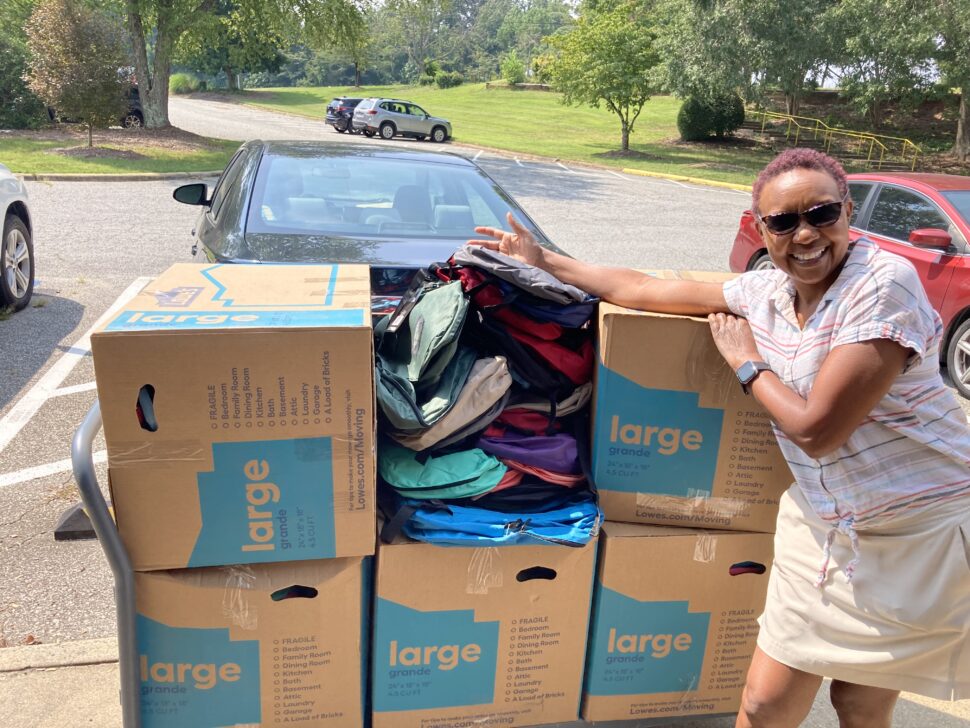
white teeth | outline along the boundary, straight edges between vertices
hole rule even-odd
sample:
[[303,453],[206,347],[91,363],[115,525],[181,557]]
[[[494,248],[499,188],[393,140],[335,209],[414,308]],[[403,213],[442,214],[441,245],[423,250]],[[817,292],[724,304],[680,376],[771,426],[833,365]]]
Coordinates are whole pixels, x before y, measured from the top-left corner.
[[822,256],[826,249],[825,248],[817,250],[811,253],[804,254],[792,253],[793,257],[800,261],[805,262],[816,260]]

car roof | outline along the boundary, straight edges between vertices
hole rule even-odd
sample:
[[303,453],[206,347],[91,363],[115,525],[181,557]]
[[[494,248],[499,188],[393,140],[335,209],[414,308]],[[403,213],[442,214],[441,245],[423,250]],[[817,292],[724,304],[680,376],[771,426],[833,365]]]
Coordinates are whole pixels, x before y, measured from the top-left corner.
[[940,191],[953,190],[970,190],[970,177],[959,175],[940,174],[934,173],[894,172],[892,173],[857,173],[848,175],[849,180],[860,180],[884,182],[895,182],[910,186]]
[[369,145],[346,143],[336,144],[320,141],[253,141],[249,145],[262,145],[264,154],[277,156],[298,158],[313,157],[344,158],[364,157],[368,158],[389,159],[426,164],[443,164],[478,169],[477,165],[465,158],[452,152],[423,152],[389,146],[381,148]]

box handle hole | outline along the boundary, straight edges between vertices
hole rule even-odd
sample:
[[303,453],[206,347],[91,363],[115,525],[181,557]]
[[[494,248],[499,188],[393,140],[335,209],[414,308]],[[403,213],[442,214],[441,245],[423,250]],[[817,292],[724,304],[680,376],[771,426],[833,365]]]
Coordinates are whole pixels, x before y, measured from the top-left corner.
[[272,601],[281,601],[286,599],[301,598],[311,599],[318,596],[318,591],[316,588],[300,585],[291,585],[291,586],[280,589],[271,594]]
[[145,384],[139,391],[136,403],[136,413],[141,427],[148,431],[155,432],[159,429],[155,415],[154,404],[155,388],[149,384]]
[[517,574],[516,579],[519,582],[524,582],[532,580],[554,580],[557,576],[557,571],[546,567],[537,566],[524,569]]
[[744,561],[733,564],[729,569],[730,575],[735,576],[746,574],[763,574],[767,571],[765,565],[757,562],[749,561]]

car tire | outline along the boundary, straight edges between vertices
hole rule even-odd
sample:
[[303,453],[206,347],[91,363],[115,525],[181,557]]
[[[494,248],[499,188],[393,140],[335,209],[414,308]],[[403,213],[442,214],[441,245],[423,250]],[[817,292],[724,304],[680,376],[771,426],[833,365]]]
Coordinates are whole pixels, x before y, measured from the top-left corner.
[[395,126],[390,122],[384,122],[380,127],[380,135],[382,139],[386,140],[390,140],[395,136],[396,132]]
[[367,129],[363,129],[362,132],[366,138],[371,138],[374,136],[375,132],[371,130]]
[[437,126],[432,129],[431,134],[431,141],[438,143],[443,143],[448,137],[447,133],[444,127]]
[[137,112],[129,112],[123,117],[121,127],[128,129],[137,129],[142,128],[144,122],[141,114]]
[[26,307],[30,300],[34,285],[34,252],[30,233],[23,221],[15,215],[7,215],[3,227],[3,236],[0,240],[0,308],[9,308],[20,310]]
[[960,324],[950,338],[946,354],[946,363],[949,376],[952,382],[960,394],[965,398],[970,399],[970,318]]
[[344,133],[348,131],[349,126],[349,122],[345,120],[334,123],[334,130],[339,133]]
[[762,270],[770,270],[775,268],[775,267],[768,254],[766,251],[762,250],[754,255],[749,262],[747,270],[749,271]]

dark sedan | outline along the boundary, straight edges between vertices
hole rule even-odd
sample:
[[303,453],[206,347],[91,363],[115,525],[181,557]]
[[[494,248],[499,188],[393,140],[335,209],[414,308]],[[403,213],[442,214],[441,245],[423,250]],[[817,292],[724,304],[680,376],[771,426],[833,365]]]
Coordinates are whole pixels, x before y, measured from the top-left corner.
[[473,162],[454,154],[417,152],[401,149],[318,142],[249,141],[235,153],[210,195],[205,183],[183,185],[174,191],[175,200],[203,207],[194,231],[193,255],[198,262],[299,263],[369,263],[376,310],[386,309],[406,288],[415,270],[437,261],[444,261],[481,226],[506,227],[506,213],[510,211],[547,247],[556,248],[508,194]]

